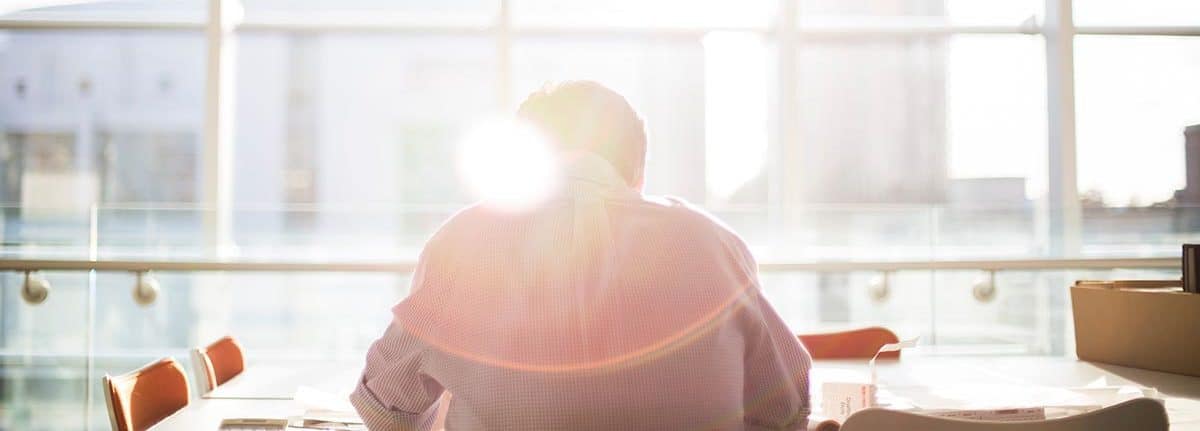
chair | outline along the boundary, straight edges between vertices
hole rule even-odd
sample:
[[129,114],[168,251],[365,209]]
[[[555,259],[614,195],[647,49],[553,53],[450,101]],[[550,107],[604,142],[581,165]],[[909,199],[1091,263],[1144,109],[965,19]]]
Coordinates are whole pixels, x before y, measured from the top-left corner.
[[[883,344],[896,343],[900,340],[891,330],[881,327],[868,327],[859,329],[837,332],[810,334],[802,334],[798,336],[802,344],[804,344],[813,359],[871,359]],[[899,351],[881,353],[878,358],[886,358],[897,359],[901,356]]]
[[189,389],[186,375],[182,367],[176,360],[168,357],[147,365],[130,373],[118,376],[104,375],[103,382],[106,404],[108,408],[111,425],[114,431],[141,431],[146,430],[172,414],[187,406],[189,402]]
[[201,393],[207,393],[241,373],[244,369],[245,365],[241,346],[232,336],[226,336],[221,338],[204,348],[197,348],[192,350],[192,359],[198,380],[203,382],[200,386]]
[[924,431],[1123,431],[1131,430],[1148,431],[1166,431],[1170,427],[1163,402],[1148,398],[1137,398],[1094,411],[1051,420],[1013,422],[979,421],[936,417],[907,412],[875,408],[866,409],[852,414],[841,426],[840,431],[874,431],[878,430],[899,431],[917,430]]

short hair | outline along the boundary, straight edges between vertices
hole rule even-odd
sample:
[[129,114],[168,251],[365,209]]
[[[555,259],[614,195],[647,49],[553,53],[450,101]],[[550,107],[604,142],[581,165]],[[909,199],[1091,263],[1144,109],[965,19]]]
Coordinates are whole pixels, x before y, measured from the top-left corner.
[[541,89],[530,94],[518,109],[517,116],[529,122],[547,136],[553,146],[562,151],[589,151],[608,160],[630,186],[641,182],[644,173],[646,150],[646,136],[644,122],[624,97],[612,90],[594,81],[565,81],[555,84],[548,84]]

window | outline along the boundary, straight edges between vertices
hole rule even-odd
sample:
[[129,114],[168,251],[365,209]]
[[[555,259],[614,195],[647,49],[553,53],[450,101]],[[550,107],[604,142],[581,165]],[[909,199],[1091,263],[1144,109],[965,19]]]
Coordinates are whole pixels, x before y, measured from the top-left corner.
[[1200,15],[1200,3],[1189,0],[1142,0],[1134,2],[1119,0],[1073,0],[1074,20],[1079,26],[1100,25],[1138,25],[1153,26],[1176,25],[1196,25],[1195,17]]
[[[706,209],[740,233],[763,264],[762,287],[785,321],[802,331],[879,323],[938,344],[989,352],[1060,354],[1071,350],[1063,286],[1078,278],[1175,277],[1167,272],[886,269],[891,262],[1114,256],[1176,256],[1178,242],[1200,241],[1200,131],[1189,153],[1183,133],[1200,119],[1200,40],[1194,21],[1200,6],[1189,0],[1075,0],[1074,83],[1047,82],[1059,69],[1047,61],[1044,0],[770,0],[730,1],[546,0],[241,0],[245,16],[235,28],[232,195],[232,260],[283,262],[410,261],[444,219],[476,198],[459,174],[458,146],[475,126],[512,111],[526,95],[555,80],[596,79],[626,96],[645,118],[649,136],[646,192],[679,196]],[[21,28],[0,29],[0,257],[201,260],[212,258],[204,182],[212,168],[204,159],[207,0],[92,2],[4,14]],[[251,354],[285,356],[362,350],[387,321],[385,305],[406,295],[408,274],[199,273],[162,271],[159,302],[144,308],[128,300],[133,274],[46,272],[56,286],[51,303],[29,306],[18,296],[23,274],[0,273],[0,412],[0,429],[75,429],[106,424],[96,374],[125,371],[166,351],[175,353],[229,330],[258,348]],[[1077,158],[1082,217],[1050,221],[1064,203],[1048,200],[1049,185],[1063,176],[1046,155],[1058,145],[1047,132],[1070,114],[1053,110],[1060,85],[1073,85]],[[1059,256],[1049,250],[1073,229],[1081,231],[1082,247]],[[871,267],[828,270],[828,260]],[[88,315],[92,321],[54,319],[61,315]],[[779,14],[795,10],[795,28]],[[88,401],[94,417],[81,417]]]
[[487,25],[492,22],[499,5],[499,0],[452,0],[438,1],[416,0],[341,0],[337,1],[315,0],[240,0],[244,10],[244,22],[295,23],[309,25],[323,23],[328,26],[363,24],[368,25],[382,25],[404,23],[416,26],[424,26],[430,24],[452,26],[472,26]]
[[489,39],[473,36],[252,32],[240,35],[237,80],[236,182],[235,202],[248,210],[239,213],[237,241],[243,253],[290,253],[287,248],[317,248],[362,258],[364,252],[409,257],[445,218],[470,200],[456,174],[455,150],[466,128],[495,112],[497,100],[494,45]]
[[4,31],[0,48],[0,146],[0,198],[21,210],[10,213],[8,236],[26,247],[25,253],[85,257],[88,226],[88,210],[94,205],[195,204],[199,197],[198,166],[200,162],[204,48],[200,33],[139,31],[28,31]]
[[798,0],[798,16],[802,23],[817,23],[828,22],[892,24],[906,22],[914,24],[949,23],[960,25],[1017,25],[1032,17],[1040,17],[1043,12],[1043,0],[1017,0],[993,1],[959,0]]
[[[1200,84],[1194,77],[1200,75],[1200,40],[1189,38],[1153,37],[1078,36],[1076,44],[1076,72],[1079,160],[1079,188],[1084,191],[1097,193],[1106,205],[1139,207],[1172,199],[1175,190],[1185,187],[1183,131],[1185,127],[1200,123]],[[1138,173],[1134,175],[1119,175],[1120,172]]]
[[1194,176],[1200,156],[1194,144],[1189,151],[1185,144],[1185,128],[1200,124],[1200,85],[1194,77],[1200,75],[1200,39],[1180,37],[1138,36],[1089,36],[1076,38],[1076,83],[1078,154],[1078,186],[1084,198],[1083,221],[1083,239],[1086,252],[1098,255],[1179,255],[1178,244],[1195,237],[1200,228],[1196,221],[1198,212],[1195,186],[1189,186],[1188,176]]
[[650,2],[635,0],[590,1],[586,0],[512,0],[511,4],[514,24],[519,28],[526,26],[536,27],[547,26],[561,27],[606,25],[633,28],[710,27],[766,27],[772,20],[776,5],[773,0],[754,0],[731,2],[716,0],[658,0]]

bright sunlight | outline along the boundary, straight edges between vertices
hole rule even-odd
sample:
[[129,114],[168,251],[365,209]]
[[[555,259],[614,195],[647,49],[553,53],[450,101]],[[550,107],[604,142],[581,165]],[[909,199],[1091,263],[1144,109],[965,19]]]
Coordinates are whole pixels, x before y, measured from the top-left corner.
[[488,119],[471,128],[460,142],[458,149],[458,174],[473,196],[487,205],[506,210],[519,210],[531,207],[545,199],[558,183],[558,168],[555,157],[546,140],[536,129],[513,119]]

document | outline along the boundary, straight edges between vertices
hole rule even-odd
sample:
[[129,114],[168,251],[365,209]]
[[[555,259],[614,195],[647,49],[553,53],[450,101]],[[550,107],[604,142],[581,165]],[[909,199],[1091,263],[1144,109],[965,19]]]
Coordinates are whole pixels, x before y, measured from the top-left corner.
[[286,430],[289,423],[287,419],[268,419],[246,418],[232,418],[223,420],[219,428],[220,431],[281,431]]
[[324,424],[324,428],[345,429],[362,429],[363,422],[350,402],[348,395],[340,395],[322,391],[306,386],[299,386],[293,398],[305,411],[303,419],[307,427],[320,427],[319,424]]

